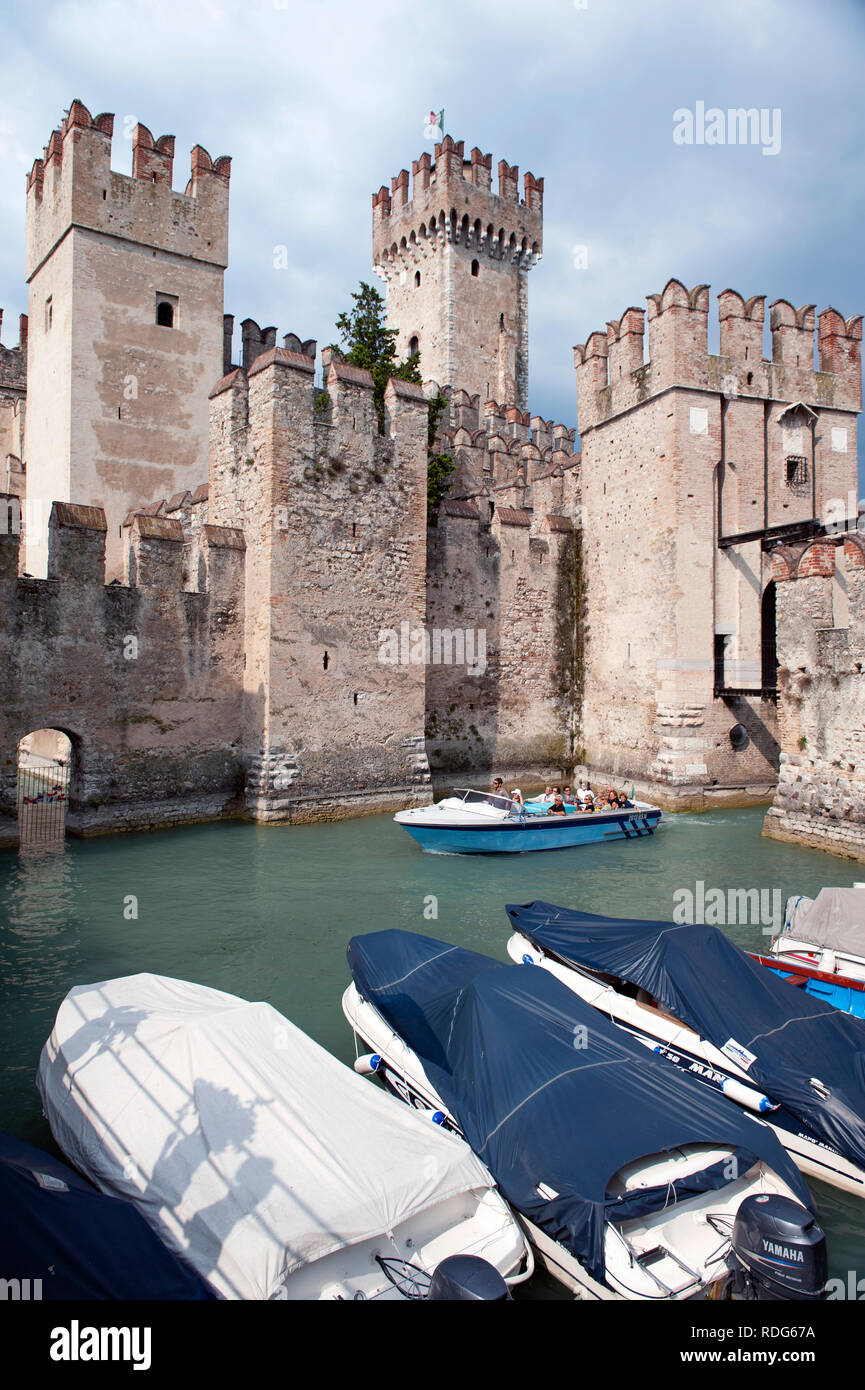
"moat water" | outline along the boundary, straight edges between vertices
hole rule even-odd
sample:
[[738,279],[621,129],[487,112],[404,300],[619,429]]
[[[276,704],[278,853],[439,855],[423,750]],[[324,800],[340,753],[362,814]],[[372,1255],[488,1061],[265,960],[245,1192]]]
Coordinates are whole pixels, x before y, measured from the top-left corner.
[[[271,1004],[343,1061],[352,1062],[355,1048],[339,1004],[349,978],[344,951],[351,934],[398,925],[506,959],[507,921],[503,904],[540,898],[597,912],[670,919],[684,889],[764,889],[764,905],[800,892],[812,896],[824,885],[850,885],[865,874],[861,865],[761,838],[762,810],[748,810],[666,816],[654,838],[523,856],[449,856],[424,854],[388,816],[300,827],[261,827],[240,823],[68,842],[56,851],[0,852],[0,1128],[56,1153],[33,1080],[40,1052],[62,998],[71,986],[143,971],[181,977]],[[846,1280],[850,1270],[865,1278],[865,1203],[814,1182],[820,1218],[829,1241],[830,1273]],[[766,946],[773,932],[754,922],[725,928],[737,943],[752,950]],[[539,1297],[559,1296],[556,1287],[538,1275],[530,1292]]]

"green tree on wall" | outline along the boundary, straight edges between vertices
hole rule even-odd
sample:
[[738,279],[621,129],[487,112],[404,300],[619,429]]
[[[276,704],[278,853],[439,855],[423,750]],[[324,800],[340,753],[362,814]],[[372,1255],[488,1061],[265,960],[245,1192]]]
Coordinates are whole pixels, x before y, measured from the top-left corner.
[[[398,361],[396,345],[397,330],[385,327],[385,300],[373,286],[361,281],[359,291],[352,294],[353,308],[340,314],[336,324],[341,341],[334,349],[346,364],[369,370],[374,384],[374,400],[380,433],[384,431],[385,419],[384,395],[390,377],[422,384],[419,352],[412,353],[402,361]],[[429,401],[428,440],[428,518],[435,525],[439,506],[456,466],[451,454],[434,454],[434,445],[440,419],[447,403],[446,398],[440,392]]]

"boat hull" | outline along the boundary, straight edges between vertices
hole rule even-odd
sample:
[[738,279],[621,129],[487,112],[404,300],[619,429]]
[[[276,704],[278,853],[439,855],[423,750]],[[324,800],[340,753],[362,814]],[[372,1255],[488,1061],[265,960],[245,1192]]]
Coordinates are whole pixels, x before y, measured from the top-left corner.
[[449,853],[518,853],[569,848],[612,840],[633,839],[653,834],[661,817],[661,810],[653,807],[646,810],[636,809],[624,812],[583,816],[541,817],[473,826],[399,821],[406,831],[426,852]]
[[802,965],[768,957],[755,956],[759,963],[789,982],[800,986],[804,993],[828,1003],[842,1011],[865,1020],[865,990],[861,981],[854,981],[842,976],[833,979],[825,974]]

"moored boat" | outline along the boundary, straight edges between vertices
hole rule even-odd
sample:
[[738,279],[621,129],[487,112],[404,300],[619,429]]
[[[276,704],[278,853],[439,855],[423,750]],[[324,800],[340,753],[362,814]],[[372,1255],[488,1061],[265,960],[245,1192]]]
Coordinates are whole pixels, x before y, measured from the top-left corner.
[[[343,1013],[371,1054],[359,1060],[401,1098],[464,1137],[493,1174],[551,1274],[580,1297],[592,1300],[629,1299],[674,1300],[698,1297],[725,1281],[732,1266],[757,1284],[759,1262],[777,1297],[819,1296],[825,1282],[823,1242],[802,1177],[769,1129],[694,1082],[684,1082],[624,1032],[601,1018],[546,972],[525,970],[411,932],[388,931],[352,938],[348,954],[353,980],[343,996]],[[757,1228],[768,1238],[783,1211],[790,1239],[786,1261],[761,1245]],[[744,1240],[743,1229],[755,1211],[756,1226]]]
[[787,901],[784,928],[771,944],[769,956],[755,955],[755,959],[803,991],[857,1017],[865,1019],[865,892],[859,887],[849,888],[823,888],[814,900],[799,895]]
[[128,1199],[164,1242],[226,1299],[334,1300],[426,1297],[439,1269],[453,1256],[480,1258],[511,1283],[529,1277],[533,1265],[525,1238],[485,1168],[463,1144],[371,1087],[269,1006],[193,984],[151,975],[140,975],[73,989],[62,1004],[40,1062],[38,1084],[54,1137],[74,1165],[104,1191]]
[[604,1016],[672,1063],[677,1070],[762,1116],[803,1172],[861,1197],[865,1194],[865,1024],[818,999],[805,997],[740,949],[716,928],[637,919],[615,919],[536,902],[506,907],[515,932],[506,945],[512,960],[543,967]]
[[613,840],[636,839],[653,834],[661,818],[661,809],[640,801],[627,808],[615,810],[611,808],[586,813],[576,806],[566,806],[564,814],[548,814],[548,808],[538,801],[519,803],[506,796],[463,787],[434,805],[400,811],[393,817],[425,851],[443,853],[516,853],[567,848]]
[[22,1141],[0,1133],[0,1270],[4,1272],[5,1298],[30,1301],[150,1300],[215,1301],[217,1293],[185,1260],[165,1246],[132,1203],[104,1194],[68,1165]]

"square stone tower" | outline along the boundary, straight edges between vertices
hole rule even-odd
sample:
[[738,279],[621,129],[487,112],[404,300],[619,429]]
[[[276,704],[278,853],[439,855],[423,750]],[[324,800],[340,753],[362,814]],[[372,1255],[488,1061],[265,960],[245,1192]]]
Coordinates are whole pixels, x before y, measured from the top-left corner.
[[26,256],[31,331],[28,338],[26,456],[29,517],[27,567],[35,575],[45,574],[48,518],[54,500],[103,507],[108,522],[107,557],[109,578],[120,569],[120,524],[130,508],[195,485],[208,473],[208,393],[223,372],[223,275],[227,260],[230,158],[212,159],[200,145],[191,152],[191,177],[183,194],[172,191],[173,136],[154,137],[141,123],[132,131],[133,171],[130,178],[110,168],[113,115],[94,117],[76,100],[28,176]]
[[583,549],[587,610],[582,739],[590,766],[599,774],[637,780],[664,804],[675,806],[767,799],[776,783],[778,762],[775,609],[772,554],[777,544],[814,535],[856,494],[857,417],[861,407],[861,316],[850,317],[778,300],[770,306],[771,359],[763,356],[765,298],[724,290],[719,296],[720,354],[708,352],[709,287],[669,281],[662,292],[648,297],[649,356],[644,355],[645,310],[633,306],[575,349],[582,460]]
[[386,281],[387,324],[398,331],[397,348],[401,355],[419,350],[423,379],[509,405],[528,409],[528,340],[527,273],[542,255],[543,180],[525,173],[523,201],[518,196],[518,167],[498,162],[498,194],[491,192],[491,156],[473,148],[469,160],[463,158],[464,144],[447,136],[436,146],[434,163],[427,152],[412,164],[412,188],[405,168],[393,179],[390,193],[384,185],[373,197],[373,257],[376,272]]

